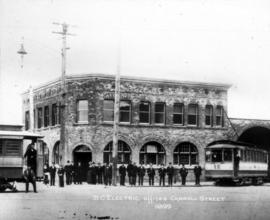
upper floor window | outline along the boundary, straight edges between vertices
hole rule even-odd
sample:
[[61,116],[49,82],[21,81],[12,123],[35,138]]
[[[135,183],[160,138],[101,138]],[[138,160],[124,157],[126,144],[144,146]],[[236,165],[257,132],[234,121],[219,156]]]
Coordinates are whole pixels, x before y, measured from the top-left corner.
[[148,102],[141,102],[139,106],[139,122],[142,123],[150,123],[150,103]]
[[216,109],[216,125],[218,126],[222,126],[223,128],[224,124],[223,107],[221,106],[217,106]]
[[174,103],[173,110],[173,123],[175,124],[179,124],[183,125],[184,121],[183,118],[184,120],[184,105],[181,103]]
[[104,100],[103,105],[103,121],[113,121],[114,119],[114,100]]
[[49,125],[49,106],[45,106],[44,111],[44,127],[50,126]]
[[77,103],[77,121],[80,122],[88,122],[88,100],[79,100]]
[[29,130],[30,120],[30,118],[29,111],[26,111],[25,114],[25,130]]
[[119,121],[122,122],[130,122],[131,120],[131,102],[129,101],[120,101],[120,116]]
[[196,104],[189,104],[188,107],[188,124],[191,125],[198,125],[198,105]]
[[155,103],[155,115],[154,122],[157,124],[164,124],[165,122],[165,103]]
[[57,123],[58,125],[58,119],[57,108],[57,104],[55,103],[56,104],[52,104],[52,111],[51,118],[52,126],[56,125]]
[[37,111],[37,128],[41,128],[42,126],[43,111],[43,109],[42,108],[38,108]]
[[212,105],[206,105],[205,110],[205,125],[208,126],[213,126],[213,109]]

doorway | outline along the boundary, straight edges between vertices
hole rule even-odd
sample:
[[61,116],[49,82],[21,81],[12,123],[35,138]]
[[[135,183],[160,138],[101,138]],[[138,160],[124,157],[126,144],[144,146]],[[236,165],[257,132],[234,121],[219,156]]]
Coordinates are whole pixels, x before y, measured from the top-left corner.
[[81,146],[76,147],[73,152],[74,164],[76,167],[80,161],[81,165],[81,167],[83,175],[82,177],[82,181],[86,181],[87,177],[87,171],[89,166],[89,162],[93,161],[92,160],[92,153],[89,147],[88,147],[84,145],[79,145]]

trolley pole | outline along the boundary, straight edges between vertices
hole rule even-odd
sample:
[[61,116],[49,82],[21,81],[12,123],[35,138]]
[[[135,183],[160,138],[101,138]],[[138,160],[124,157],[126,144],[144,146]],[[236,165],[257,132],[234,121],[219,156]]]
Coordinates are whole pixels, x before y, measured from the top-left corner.
[[61,90],[59,103],[60,119],[60,147],[62,154],[61,152],[60,161],[59,161],[62,165],[64,155],[67,155],[67,147],[65,146],[66,142],[66,117],[67,111],[66,107],[67,103],[67,97],[66,92],[67,94],[66,83],[66,52],[68,48],[67,49],[66,43],[66,39],[67,35],[74,35],[69,33],[68,34],[68,29],[69,25],[65,23],[53,23],[53,24],[62,26],[62,32],[53,32],[53,33],[62,35],[62,47],[61,54],[62,58],[61,75]]

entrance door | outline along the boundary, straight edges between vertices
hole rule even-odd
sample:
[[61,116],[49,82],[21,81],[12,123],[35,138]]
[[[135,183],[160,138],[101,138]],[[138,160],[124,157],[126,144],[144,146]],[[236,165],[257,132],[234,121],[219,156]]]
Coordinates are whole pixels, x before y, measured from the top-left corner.
[[90,149],[86,146],[82,145],[83,146],[79,146],[74,150],[73,154],[74,160],[74,165],[77,166],[79,162],[81,163],[81,167],[83,175],[82,181],[86,181],[87,177],[87,171],[89,166],[89,162],[93,161],[92,160],[92,153]]

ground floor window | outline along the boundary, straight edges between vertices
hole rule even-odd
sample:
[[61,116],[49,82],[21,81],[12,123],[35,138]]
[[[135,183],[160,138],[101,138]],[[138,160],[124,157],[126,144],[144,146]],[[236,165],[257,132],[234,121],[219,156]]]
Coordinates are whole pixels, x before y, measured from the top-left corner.
[[191,165],[198,164],[198,152],[196,146],[191,143],[187,142],[182,142],[184,143],[181,143],[175,148],[173,158],[173,163],[177,165],[183,164],[187,165]]
[[149,164],[151,163],[156,165],[161,164],[165,164],[165,151],[162,145],[156,142],[151,142],[147,143],[141,148],[140,153],[139,163],[142,164]]
[[[128,164],[131,159],[131,151],[129,145],[123,141],[119,140],[118,143],[118,163],[123,163]],[[108,163],[112,162],[112,155],[113,143],[112,141],[104,148],[103,157],[103,161],[104,163]]]

